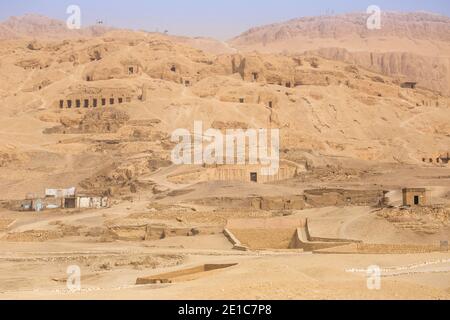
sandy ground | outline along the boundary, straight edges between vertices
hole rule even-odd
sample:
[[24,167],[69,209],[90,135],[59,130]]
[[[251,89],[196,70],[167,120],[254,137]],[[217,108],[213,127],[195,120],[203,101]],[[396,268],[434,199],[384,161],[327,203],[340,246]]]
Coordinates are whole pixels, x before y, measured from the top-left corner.
[[[401,255],[338,255],[334,256],[305,254],[267,253],[256,255],[237,254],[229,251],[193,252],[189,250],[182,253],[189,255],[189,262],[182,267],[194,266],[203,263],[238,263],[238,265],[212,274],[207,274],[196,280],[166,285],[152,285],[138,286],[134,284],[137,277],[155,274],[162,271],[157,269],[151,270],[128,269],[82,274],[82,291],[77,293],[69,293],[63,284],[52,284],[51,277],[64,277],[64,265],[59,265],[59,270],[53,270],[48,266],[36,277],[36,268],[15,265],[17,270],[6,270],[2,261],[2,278],[8,278],[8,281],[2,280],[2,291],[0,298],[5,299],[25,298],[30,299],[207,299],[450,299],[450,254]],[[380,290],[368,290],[367,285],[367,274],[347,272],[350,268],[365,269],[375,264],[382,268],[399,267],[438,261],[445,261],[413,273],[382,277]],[[180,252],[175,250],[167,250],[165,254]],[[156,255],[146,250],[148,256]],[[174,270],[179,267],[164,270]]]
[[[221,234],[170,237],[161,240],[100,242],[94,238],[75,236],[41,242],[0,242],[0,299],[236,299],[450,299],[450,254],[446,253],[374,255],[361,255],[351,254],[333,255],[284,250],[273,250],[244,252],[233,250],[230,242]],[[297,211],[296,216],[310,218],[310,232],[315,236],[352,238],[377,243],[379,239],[386,243],[434,243],[440,235],[426,237],[402,230],[398,230],[388,222],[379,218],[371,207],[328,207]],[[55,216],[47,213],[39,216],[27,213],[14,214],[3,212],[2,216],[16,216],[17,222],[10,227],[14,232],[49,228],[56,219],[68,223],[96,226],[101,225],[107,217],[128,216],[141,210],[144,204],[136,203],[134,208],[126,204],[109,209],[75,213]],[[219,264],[238,263],[232,267],[198,275],[195,279],[170,284],[134,285],[137,278],[208,264]],[[81,292],[70,293],[66,286],[68,266],[77,265],[81,268]],[[368,290],[366,269],[374,265],[382,269],[381,286],[379,290]],[[197,213],[199,222],[206,214]],[[160,218],[155,218],[154,222],[161,222]]]

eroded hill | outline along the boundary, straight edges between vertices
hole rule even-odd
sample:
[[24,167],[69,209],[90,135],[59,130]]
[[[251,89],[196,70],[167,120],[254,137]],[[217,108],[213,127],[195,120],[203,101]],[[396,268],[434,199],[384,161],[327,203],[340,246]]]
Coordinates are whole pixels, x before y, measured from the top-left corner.
[[256,50],[262,52],[296,52],[300,53],[311,51],[325,58],[353,63],[376,72],[391,76],[419,82],[422,86],[449,94],[450,82],[449,74],[450,60],[450,19],[445,16],[427,13],[405,13],[381,12],[381,29],[371,30],[367,28],[368,14],[349,14],[333,16],[307,17],[276,24],[254,28],[231,40],[230,45],[240,50],[247,51]]
[[4,40],[1,45],[0,96],[2,106],[1,123],[0,175],[4,182],[2,192],[6,198],[21,198],[25,192],[37,192],[48,186],[78,185],[108,193],[133,192],[140,188],[155,189],[154,182],[148,176],[162,167],[171,166],[170,153],[174,145],[170,140],[171,133],[178,128],[192,129],[194,121],[203,121],[205,128],[235,128],[237,124],[244,128],[281,128],[282,159],[319,166],[329,163],[337,163],[342,159],[354,159],[376,163],[385,162],[417,164],[430,157],[434,158],[446,152],[450,143],[448,98],[432,90],[403,88],[399,80],[360,68],[353,64],[324,59],[312,54],[271,54],[249,53],[211,54],[171,40],[169,36],[127,31],[113,31],[99,37],[67,40]]

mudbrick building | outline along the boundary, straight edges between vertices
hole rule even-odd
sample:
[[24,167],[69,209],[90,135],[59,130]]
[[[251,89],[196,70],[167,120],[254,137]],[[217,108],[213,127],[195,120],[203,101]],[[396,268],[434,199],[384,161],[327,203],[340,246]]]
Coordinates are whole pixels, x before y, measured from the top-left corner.
[[403,205],[406,206],[422,206],[427,205],[428,201],[427,196],[427,190],[424,188],[405,188],[401,191],[403,191]]

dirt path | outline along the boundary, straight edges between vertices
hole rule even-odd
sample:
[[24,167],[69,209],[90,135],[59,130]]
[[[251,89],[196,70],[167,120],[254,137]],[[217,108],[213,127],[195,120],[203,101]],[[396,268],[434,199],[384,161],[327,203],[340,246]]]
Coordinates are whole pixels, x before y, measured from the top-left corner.
[[338,236],[339,238],[348,239],[352,237],[352,236],[348,234],[348,228],[357,221],[363,218],[367,217],[368,214],[373,211],[369,208],[363,207],[365,208],[361,208],[361,212],[355,213],[355,216],[351,217],[352,218],[346,220],[344,223],[339,226],[338,232]]
[[149,175],[141,177],[139,181],[151,181],[161,186],[163,186],[172,190],[179,190],[190,186],[193,184],[176,184],[171,182],[167,180],[169,175],[173,173],[177,168],[179,166],[175,165],[171,165],[171,166],[164,168],[159,169],[155,172]]
[[39,230],[48,229],[49,225],[53,222],[60,221],[64,223],[71,222],[82,219],[97,217],[102,216],[106,212],[102,210],[95,210],[97,211],[79,214],[68,216],[48,217],[40,220],[36,222],[30,222],[19,225],[10,229],[9,232],[23,232],[31,230]]

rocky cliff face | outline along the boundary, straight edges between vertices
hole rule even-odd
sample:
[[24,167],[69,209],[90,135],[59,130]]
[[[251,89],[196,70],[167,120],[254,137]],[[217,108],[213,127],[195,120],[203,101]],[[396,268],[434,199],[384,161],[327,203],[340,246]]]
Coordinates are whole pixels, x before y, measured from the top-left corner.
[[411,81],[417,81],[419,85],[433,90],[437,90],[445,94],[450,94],[450,78],[449,74],[450,62],[450,18],[438,15],[426,13],[382,13],[381,18],[381,30],[369,30],[366,25],[369,15],[363,14],[349,14],[338,16],[315,17],[296,19],[283,23],[254,28],[231,40],[229,44],[243,51],[257,50],[268,52],[309,52],[330,59],[353,63],[373,71]]
[[342,61],[355,64],[371,70],[380,73],[394,77],[407,81],[417,81],[419,86],[437,91],[450,96],[450,58],[446,57],[432,57],[403,52],[351,52],[342,48],[323,48],[310,52],[328,59]]
[[294,38],[297,36],[305,36],[311,39],[318,38],[322,38],[327,39],[332,38],[336,39],[352,37],[357,38],[394,37],[414,39],[445,41],[450,41],[450,19],[449,17],[428,13],[401,13],[385,12],[381,14],[381,29],[377,30],[368,30],[366,22],[370,15],[359,13],[347,14],[336,16],[307,17],[291,20],[286,22],[253,28],[233,39],[230,42],[236,46],[243,45],[255,44],[263,42],[269,43]]

